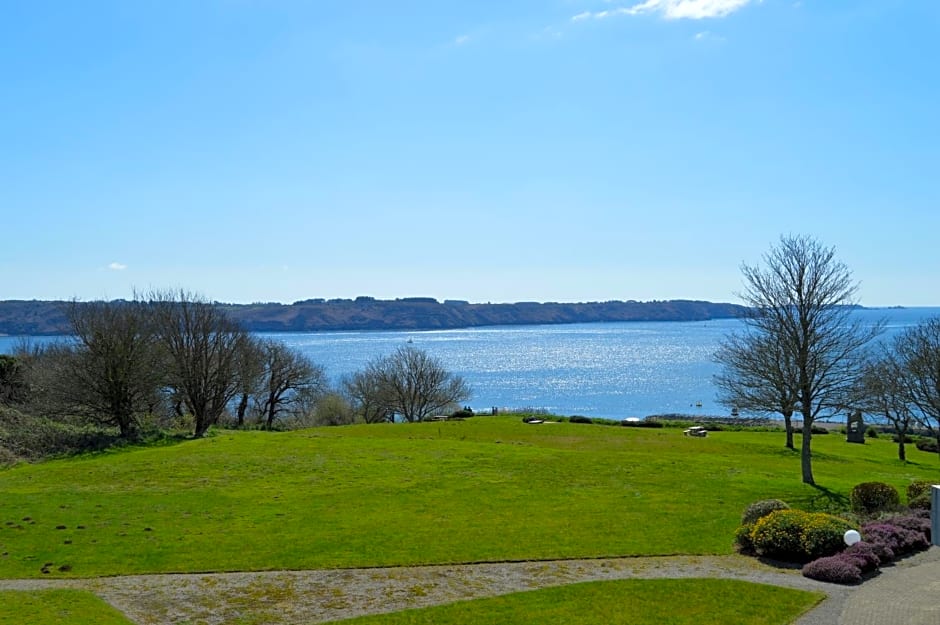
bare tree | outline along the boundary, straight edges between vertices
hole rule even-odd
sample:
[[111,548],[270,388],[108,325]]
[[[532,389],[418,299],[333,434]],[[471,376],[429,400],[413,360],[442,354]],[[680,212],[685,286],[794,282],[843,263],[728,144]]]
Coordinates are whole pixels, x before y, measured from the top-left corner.
[[394,413],[392,406],[393,402],[391,398],[386,396],[385,389],[382,384],[376,360],[367,366],[365,370],[358,371],[342,379],[342,386],[345,393],[350,399],[356,413],[368,424],[385,422],[389,421],[389,415]]
[[913,407],[917,421],[937,439],[940,449],[940,317],[934,317],[904,331],[895,341],[895,349],[900,369],[900,379],[903,383],[905,397]]
[[[858,286],[848,268],[836,259],[834,250],[807,236],[786,236],[764,256],[764,266],[741,266],[746,288],[741,296],[751,310],[744,320],[749,331],[762,342],[779,346],[784,371],[792,378],[790,384],[802,417],[801,466],[802,482],[813,485],[811,444],[813,423],[822,416],[830,416],[847,407],[862,371],[864,348],[882,331],[882,325],[867,326],[851,314]],[[780,364],[775,355],[767,367],[776,367]]]
[[713,378],[718,391],[718,401],[729,408],[764,413],[780,413],[784,419],[787,448],[794,450],[792,416],[799,408],[798,396],[794,383],[796,378],[792,361],[780,344],[766,335],[758,332],[744,332],[730,335],[724,339],[715,355],[715,360],[723,369]]
[[74,341],[52,346],[44,350],[37,362],[45,368],[45,387],[53,403],[59,410],[118,427],[122,437],[131,437],[138,431],[140,415],[151,411],[163,382],[160,355],[147,312],[139,302],[113,301],[80,302],[74,301],[65,309]]
[[866,363],[860,382],[860,386],[854,403],[863,412],[885,418],[892,424],[898,437],[898,459],[906,462],[905,440],[908,432],[915,420],[904,384],[905,372],[894,355],[886,352],[877,358]]
[[440,362],[424,351],[409,345],[400,348],[393,354],[373,362],[367,371],[376,376],[382,395],[388,403],[388,407],[408,422],[419,422],[430,416],[452,407],[470,398],[470,389],[462,378],[446,370]]
[[237,391],[236,396],[238,400],[235,408],[236,426],[240,428],[244,427],[246,414],[252,397],[261,391],[265,373],[265,353],[264,346],[260,340],[252,336],[248,335],[239,345],[237,356]]
[[277,416],[302,400],[305,395],[316,394],[324,391],[327,385],[323,368],[315,364],[302,354],[290,348],[282,342],[274,340],[267,340],[262,343],[264,369],[260,403],[266,429],[271,429]]
[[248,335],[243,328],[224,314],[218,307],[191,293],[182,290],[177,292],[154,292],[149,295],[149,304],[152,311],[156,335],[168,354],[170,385],[179,393],[194,419],[194,437],[202,437],[211,425],[215,424],[239,389],[238,354]]

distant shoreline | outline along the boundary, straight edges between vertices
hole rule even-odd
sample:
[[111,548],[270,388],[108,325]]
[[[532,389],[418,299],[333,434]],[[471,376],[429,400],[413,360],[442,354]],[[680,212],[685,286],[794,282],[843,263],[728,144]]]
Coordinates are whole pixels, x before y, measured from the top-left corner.
[[[476,327],[643,321],[703,321],[741,317],[747,310],[739,304],[686,300],[640,302],[635,300],[578,303],[524,302],[509,304],[474,304],[460,300],[438,301],[432,298],[406,298],[382,301],[367,296],[354,299],[311,299],[288,304],[268,303],[243,305],[220,303],[215,304],[251,332],[313,332],[322,331],[429,330],[462,329]],[[71,303],[62,301],[0,301],[0,335],[13,336],[29,335],[34,336],[67,334],[69,330],[64,310]]]

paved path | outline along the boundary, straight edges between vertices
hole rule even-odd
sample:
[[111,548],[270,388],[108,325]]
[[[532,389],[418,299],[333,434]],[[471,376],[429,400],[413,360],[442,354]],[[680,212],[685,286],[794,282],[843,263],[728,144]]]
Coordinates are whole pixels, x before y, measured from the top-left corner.
[[220,625],[251,616],[253,621],[274,625],[321,622],[572,583],[613,579],[713,577],[742,580],[826,592],[828,598],[794,625],[940,625],[940,548],[935,548],[883,570],[882,574],[856,588],[827,584],[802,577],[798,571],[775,569],[743,556],[678,556],[368,569],[131,576],[77,580],[0,580],[0,589],[80,588],[96,593],[140,625],[171,625],[195,622]]
[[928,551],[901,561],[892,566],[883,568],[880,575],[865,582],[853,592],[841,615],[840,625],[940,625],[940,548],[933,547]]

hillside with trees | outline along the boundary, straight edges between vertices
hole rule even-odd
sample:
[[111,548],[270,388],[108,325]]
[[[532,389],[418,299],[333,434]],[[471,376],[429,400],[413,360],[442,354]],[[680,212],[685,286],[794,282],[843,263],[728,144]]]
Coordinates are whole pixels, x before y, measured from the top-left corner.
[[[262,332],[293,332],[343,330],[429,330],[501,325],[520,325],[639,321],[699,321],[743,316],[744,307],[735,304],[685,300],[655,301],[616,301],[580,303],[530,302],[490,304],[451,300],[440,302],[432,298],[404,298],[392,300],[359,297],[355,299],[310,299],[287,304],[274,303],[238,304],[215,303],[230,317],[249,331]],[[69,324],[65,314],[69,301],[0,301],[0,335],[53,335],[68,333]]]

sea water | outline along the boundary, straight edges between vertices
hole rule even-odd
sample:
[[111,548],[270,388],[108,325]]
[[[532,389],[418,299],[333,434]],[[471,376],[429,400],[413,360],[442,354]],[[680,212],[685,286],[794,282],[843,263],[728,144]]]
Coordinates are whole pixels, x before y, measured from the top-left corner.
[[[259,336],[277,339],[300,351],[324,368],[333,381],[361,369],[371,360],[409,345],[427,351],[449,370],[464,377],[472,389],[472,398],[465,403],[477,411],[513,408],[534,408],[561,414],[617,419],[669,413],[728,415],[728,409],[718,404],[712,378],[719,370],[712,357],[724,337],[743,328],[741,321],[727,319],[695,322],[634,322],[523,326],[505,326],[435,331],[382,331],[290,333],[264,333]],[[909,308],[905,309],[866,309],[853,312],[865,323],[886,320],[884,340],[930,316],[940,314],[940,308]],[[0,336],[0,354],[12,351],[17,339]]]

